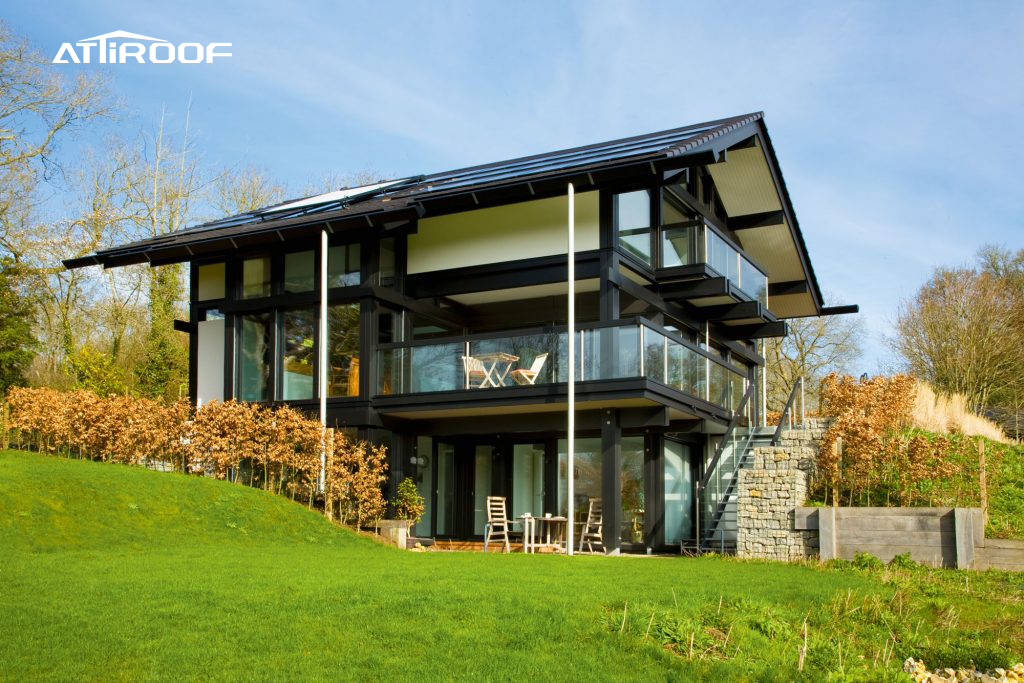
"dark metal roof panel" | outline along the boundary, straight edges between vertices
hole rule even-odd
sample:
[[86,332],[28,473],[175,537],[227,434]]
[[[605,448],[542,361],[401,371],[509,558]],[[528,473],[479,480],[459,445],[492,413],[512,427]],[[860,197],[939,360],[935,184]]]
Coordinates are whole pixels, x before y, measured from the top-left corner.
[[300,200],[293,199],[270,207],[193,226],[164,235],[98,251],[97,255],[68,261],[64,264],[70,268],[100,263],[121,262],[135,254],[135,263],[147,260],[143,255],[162,251],[187,249],[197,244],[214,240],[227,240],[275,230],[290,230],[313,221],[319,222],[388,213],[413,207],[419,202],[450,195],[461,194],[536,181],[569,173],[585,173],[629,163],[638,163],[676,157],[696,151],[723,135],[761,119],[764,114],[756,113],[702,123],[659,132],[410,178],[390,186],[342,201],[335,200],[307,206],[297,210],[274,210]]

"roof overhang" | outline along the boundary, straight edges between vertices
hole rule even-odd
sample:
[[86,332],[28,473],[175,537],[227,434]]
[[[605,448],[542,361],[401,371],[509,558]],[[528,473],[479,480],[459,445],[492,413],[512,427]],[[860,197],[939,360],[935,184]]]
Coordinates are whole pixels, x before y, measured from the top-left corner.
[[325,202],[298,200],[64,261],[67,269],[98,265],[108,268],[141,263],[160,265],[222,255],[239,249],[265,246],[316,234],[325,228],[331,232],[396,232],[415,230],[416,218],[564,194],[566,182],[573,182],[579,192],[652,175],[663,180],[694,166],[708,166],[729,218],[727,226],[745,252],[767,271],[771,289],[768,307],[777,319],[849,311],[824,308],[821,292],[761,112],[658,133],[372,186],[364,192],[339,192],[324,194]]

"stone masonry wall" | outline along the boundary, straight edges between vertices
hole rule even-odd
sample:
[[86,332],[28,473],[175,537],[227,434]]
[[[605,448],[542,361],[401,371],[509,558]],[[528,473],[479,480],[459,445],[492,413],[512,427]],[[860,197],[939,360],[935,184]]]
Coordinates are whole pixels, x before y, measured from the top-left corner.
[[809,557],[818,553],[818,530],[795,530],[794,525],[794,508],[804,505],[814,471],[818,446],[827,427],[827,420],[813,418],[808,420],[804,429],[783,431],[778,446],[755,448],[753,466],[739,471],[737,507],[737,556],[788,561]]

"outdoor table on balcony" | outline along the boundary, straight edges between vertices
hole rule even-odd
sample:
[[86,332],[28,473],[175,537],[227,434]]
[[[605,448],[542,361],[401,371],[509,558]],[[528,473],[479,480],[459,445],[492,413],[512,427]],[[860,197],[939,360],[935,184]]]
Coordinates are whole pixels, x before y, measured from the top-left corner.
[[518,356],[502,352],[489,352],[485,353],[474,354],[475,358],[481,361],[483,366],[484,376],[476,388],[499,387],[504,385],[504,381],[511,369],[513,364],[519,360]]

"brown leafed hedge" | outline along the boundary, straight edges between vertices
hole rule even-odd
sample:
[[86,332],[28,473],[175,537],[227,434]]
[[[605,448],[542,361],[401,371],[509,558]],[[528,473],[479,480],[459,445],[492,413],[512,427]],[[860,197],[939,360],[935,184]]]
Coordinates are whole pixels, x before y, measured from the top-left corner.
[[168,402],[129,396],[102,397],[85,390],[66,392],[45,388],[12,388],[7,395],[0,435],[0,447],[20,447],[63,456],[161,468],[225,479],[302,500],[312,507],[318,495],[322,456],[324,460],[324,508],[326,515],[363,526],[381,517],[386,507],[381,487],[386,480],[386,448],[348,438],[342,431],[322,429],[321,423],[287,406],[273,407],[234,401],[210,403],[195,411],[187,401]]

